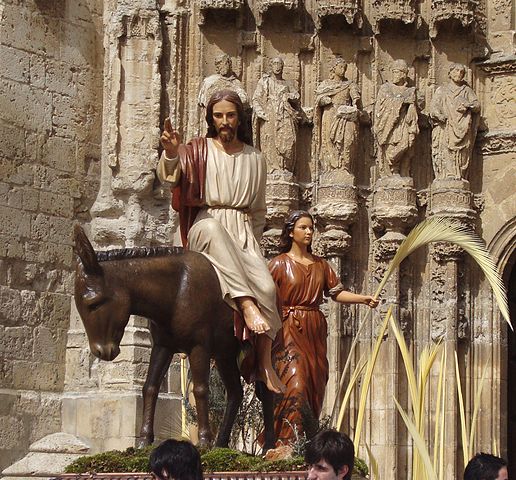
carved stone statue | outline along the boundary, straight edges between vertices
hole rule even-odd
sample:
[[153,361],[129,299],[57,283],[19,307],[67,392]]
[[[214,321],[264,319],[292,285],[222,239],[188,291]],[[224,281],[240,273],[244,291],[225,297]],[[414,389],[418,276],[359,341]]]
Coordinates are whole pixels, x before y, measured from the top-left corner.
[[271,60],[271,73],[264,74],[258,83],[252,101],[256,139],[256,145],[262,152],[267,160],[269,173],[286,170],[292,171],[294,162],[296,137],[298,125],[303,115],[300,104],[300,93],[283,78],[283,71],[284,63],[281,58],[277,57]]
[[407,82],[408,66],[404,60],[395,60],[391,68],[392,80],[383,84],[379,89],[375,105],[373,130],[378,146],[378,159],[381,176],[400,175],[407,178],[410,174],[410,165],[413,154],[413,149],[415,138],[419,131],[418,124],[418,114],[416,104],[416,94],[415,87],[408,87]]
[[201,86],[198,97],[198,105],[203,109],[205,109],[209,99],[213,93],[220,90],[224,90],[228,89],[236,92],[240,98],[245,108],[248,104],[248,96],[242,84],[233,72],[232,67],[231,58],[226,54],[221,54],[215,58],[215,68],[217,73],[209,76],[204,79]]
[[433,166],[436,179],[452,178],[457,179],[467,179],[467,173],[478,127],[480,104],[478,98],[472,89],[464,80],[466,70],[464,66],[453,62],[449,68],[449,74],[450,82],[436,89],[430,108],[430,115],[434,125],[432,133],[432,152]]
[[319,84],[316,90],[316,106],[318,110],[317,120],[319,124],[317,133],[319,137],[319,158],[323,172],[338,169],[343,169],[350,172],[350,165],[353,158],[358,136],[358,128],[359,113],[358,104],[360,97],[358,86],[345,78],[347,66],[343,59],[337,58],[333,63],[330,73],[330,79]]

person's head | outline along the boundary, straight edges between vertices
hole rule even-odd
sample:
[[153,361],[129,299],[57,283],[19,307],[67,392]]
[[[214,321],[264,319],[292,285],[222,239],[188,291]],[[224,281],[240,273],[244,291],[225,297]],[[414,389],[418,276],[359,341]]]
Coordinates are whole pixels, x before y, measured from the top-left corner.
[[213,138],[218,137],[224,142],[232,140],[236,134],[238,139],[246,143],[250,143],[246,126],[247,124],[243,104],[237,93],[231,90],[220,90],[215,92],[209,99],[206,110],[206,119],[208,126],[207,137]]
[[313,218],[307,211],[297,210],[290,213],[286,219],[283,226],[282,232],[280,236],[280,252],[285,253],[290,250],[294,241],[307,245],[308,252],[311,252],[311,243],[314,230]]
[[508,480],[507,463],[502,458],[486,453],[478,453],[470,460],[464,471],[464,480]]
[[408,66],[405,60],[399,59],[392,62],[391,68],[392,82],[396,84],[404,83],[406,81],[408,74]]
[[345,61],[341,57],[337,57],[333,62],[330,69],[330,72],[334,77],[343,78],[347,69],[347,65]]
[[277,75],[281,75],[283,71],[284,66],[284,62],[282,58],[280,57],[276,57],[271,60],[271,69],[273,73]]
[[354,445],[350,438],[346,435],[334,430],[325,430],[314,436],[312,440],[308,443],[305,454],[305,462],[309,465],[308,476],[308,480],[349,480],[352,474],[354,463]]
[[169,439],[162,443],[152,451],[149,461],[149,466],[154,478],[160,480],[203,480],[203,476],[200,455],[196,448],[189,441],[181,441]]
[[448,74],[449,78],[453,81],[457,83],[458,83],[462,82],[465,76],[466,71],[465,66],[459,63],[452,63],[449,67]]
[[221,54],[221,55],[216,56],[214,61],[216,70],[217,73],[223,76],[228,76],[231,72],[232,67],[231,62],[229,55],[225,54]]

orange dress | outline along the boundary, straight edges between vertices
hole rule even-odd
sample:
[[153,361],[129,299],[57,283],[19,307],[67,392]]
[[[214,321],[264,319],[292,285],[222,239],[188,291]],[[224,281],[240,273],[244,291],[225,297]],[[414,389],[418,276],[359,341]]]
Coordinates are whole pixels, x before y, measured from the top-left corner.
[[282,382],[287,386],[284,396],[278,396],[274,412],[275,430],[279,445],[287,443],[295,438],[294,425],[300,435],[303,431],[302,422],[306,411],[317,419],[321,411],[328,376],[327,343],[327,322],[319,307],[323,300],[323,295],[335,296],[344,289],[339,279],[327,261],[314,255],[314,262],[307,266],[292,259],[285,253],[273,258],[269,264],[269,269],[277,286],[282,306],[282,329],[278,332],[273,349],[273,357],[274,365]]

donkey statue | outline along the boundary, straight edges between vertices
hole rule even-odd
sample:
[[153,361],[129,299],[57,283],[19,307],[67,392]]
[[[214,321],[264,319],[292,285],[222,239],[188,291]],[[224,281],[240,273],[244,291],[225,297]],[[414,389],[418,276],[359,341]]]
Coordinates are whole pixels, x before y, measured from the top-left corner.
[[[189,357],[198,422],[199,446],[210,446],[213,440],[208,418],[210,358],[214,360],[226,390],[227,400],[224,416],[215,442],[216,446],[227,447],[232,427],[243,396],[237,359],[241,345],[234,335],[233,311],[222,299],[218,278],[210,262],[201,254],[174,247],[137,248],[95,252],[82,228],[77,224],[74,229],[75,251],[78,256],[75,279],[75,302],[85,328],[92,354],[103,360],[110,361],[116,358],[120,351],[120,343],[130,315],[144,316],[150,320],[150,332],[153,340],[149,368],[143,390],[143,419],[138,441],[140,446],[149,445],[154,441],[154,414],[160,386],[175,353],[186,353]],[[275,438],[274,432],[272,396],[263,383],[257,382],[256,389],[263,406],[265,430],[264,450],[274,448]]]

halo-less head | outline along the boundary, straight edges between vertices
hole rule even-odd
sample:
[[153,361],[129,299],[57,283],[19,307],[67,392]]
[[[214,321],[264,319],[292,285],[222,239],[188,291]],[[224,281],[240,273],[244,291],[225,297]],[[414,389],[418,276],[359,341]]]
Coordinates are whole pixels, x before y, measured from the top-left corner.
[[[307,218],[311,220],[313,225],[313,218],[311,214],[306,211],[302,210],[297,210],[290,213],[286,219],[283,226],[282,232],[280,236],[280,252],[283,253],[290,251],[293,242],[292,235],[296,222],[302,218]],[[311,252],[311,246],[312,245],[308,246],[308,251]]]

